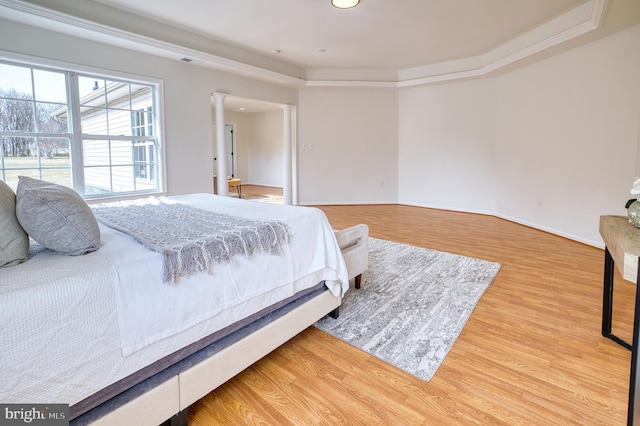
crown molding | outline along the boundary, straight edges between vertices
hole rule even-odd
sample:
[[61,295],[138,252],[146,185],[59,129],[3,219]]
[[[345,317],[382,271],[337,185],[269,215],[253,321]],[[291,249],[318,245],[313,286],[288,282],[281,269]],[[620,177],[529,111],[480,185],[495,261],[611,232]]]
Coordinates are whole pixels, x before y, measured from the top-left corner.
[[[340,71],[334,69],[335,79],[315,79],[296,77],[198,50],[112,27],[20,0],[0,0],[0,8],[7,19],[95,40],[176,60],[189,58],[192,64],[290,87],[383,88],[401,88],[484,76],[535,54],[599,28],[603,24],[610,0],[592,0],[558,18],[483,55],[451,62],[397,71],[397,78],[391,81],[388,76],[378,81],[371,77],[377,71],[368,69],[370,76],[365,80],[352,79],[354,72],[349,72],[350,78],[339,77]],[[333,70],[321,70],[321,75],[331,75]],[[315,70],[308,70],[308,74],[313,75]]]
[[8,12],[2,13],[2,17],[35,26],[76,36],[88,38],[105,43],[181,61],[185,58],[189,58],[192,64],[287,86],[304,87],[305,81],[299,78],[201,51],[105,25],[34,4],[19,0],[0,0],[0,12],[4,7]]
[[[577,8],[549,23],[517,38],[483,55],[434,65],[398,71],[398,78],[397,82],[349,81],[328,80],[320,81],[307,81],[307,87],[395,87],[400,88],[481,77],[515,63],[523,59],[585,34],[598,28],[603,24],[610,0],[592,0],[581,7]],[[423,74],[418,77],[411,77],[411,74]]]

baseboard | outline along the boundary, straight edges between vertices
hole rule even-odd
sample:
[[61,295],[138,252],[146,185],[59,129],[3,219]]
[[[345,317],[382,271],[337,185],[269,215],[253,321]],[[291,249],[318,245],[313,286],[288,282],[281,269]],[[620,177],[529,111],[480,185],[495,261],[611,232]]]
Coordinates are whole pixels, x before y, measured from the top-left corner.
[[312,202],[306,201],[308,202],[301,202],[297,204],[303,206],[338,205],[391,205],[402,204],[395,201],[319,201],[315,202],[311,201]]
[[372,201],[368,202],[364,201],[354,202],[331,202],[323,201],[321,202],[310,202],[300,203],[299,205],[313,206],[334,205],[395,205],[393,204],[408,206],[425,208],[446,211],[450,211],[491,216],[506,220],[568,239],[597,248],[604,249],[604,243],[601,241],[596,241],[579,237],[562,231],[519,219],[506,215],[499,214],[492,211],[463,209],[452,207],[428,205],[428,204],[404,202],[396,202],[392,201],[388,202]]

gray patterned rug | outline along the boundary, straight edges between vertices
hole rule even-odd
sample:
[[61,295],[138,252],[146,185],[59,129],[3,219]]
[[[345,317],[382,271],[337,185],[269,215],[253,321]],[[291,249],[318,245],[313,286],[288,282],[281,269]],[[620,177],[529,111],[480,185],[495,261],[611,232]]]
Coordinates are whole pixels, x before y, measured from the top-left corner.
[[362,288],[357,290],[352,287],[345,296],[338,319],[326,317],[314,324],[320,329],[426,381],[431,379],[457,338],[477,303],[500,269],[500,264],[483,260],[431,250],[369,237],[369,269],[362,275]]

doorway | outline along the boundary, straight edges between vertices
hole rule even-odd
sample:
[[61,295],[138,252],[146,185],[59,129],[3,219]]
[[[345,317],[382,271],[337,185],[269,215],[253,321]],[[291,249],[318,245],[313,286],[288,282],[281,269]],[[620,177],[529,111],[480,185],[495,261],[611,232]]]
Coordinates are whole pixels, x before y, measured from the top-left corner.
[[[284,118],[283,105],[271,102],[224,95],[223,99],[226,143],[225,148],[227,176],[242,180],[243,185],[250,184],[280,188],[288,187],[288,195],[293,203],[297,204],[296,133],[296,108],[290,108],[290,132],[289,136],[290,152],[286,152],[284,142]],[[212,96],[212,118],[216,121],[216,96]],[[214,124],[212,131],[215,140],[218,130]],[[229,127],[229,121],[234,122],[239,127]],[[214,171],[218,172],[218,163],[214,160]],[[214,153],[217,153],[216,145],[214,141]],[[240,134],[235,133],[240,128]]]

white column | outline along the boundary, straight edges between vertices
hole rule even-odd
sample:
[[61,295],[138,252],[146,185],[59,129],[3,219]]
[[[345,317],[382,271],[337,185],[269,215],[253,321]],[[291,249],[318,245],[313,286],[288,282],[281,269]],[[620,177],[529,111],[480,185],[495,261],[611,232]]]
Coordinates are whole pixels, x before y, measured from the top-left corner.
[[291,109],[291,136],[292,158],[291,170],[292,174],[292,205],[298,205],[298,160],[297,127],[297,108],[294,104]]
[[214,93],[215,105],[216,127],[217,162],[217,195],[228,196],[228,187],[227,178],[228,174],[227,167],[227,160],[225,129],[225,120],[224,101],[227,94],[216,92]]
[[283,160],[284,167],[283,190],[283,204],[288,205],[292,205],[292,148],[291,125],[291,110],[292,106],[288,104],[285,104],[280,106],[282,107],[284,112],[284,135],[283,139],[284,151],[284,162]]

